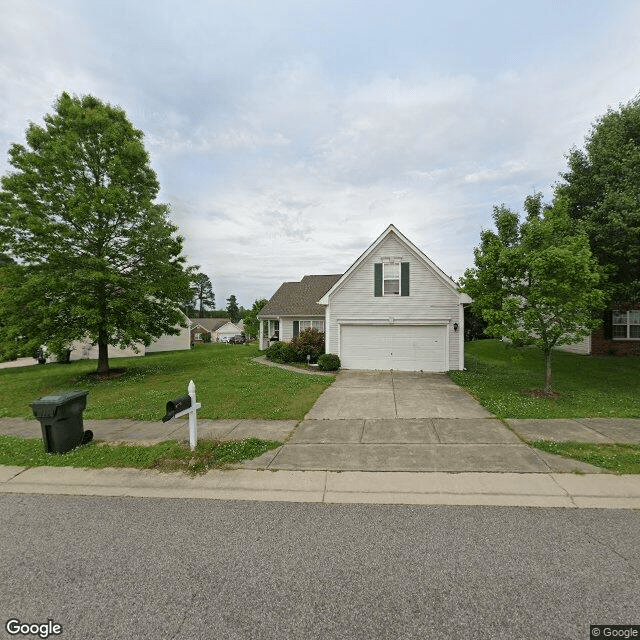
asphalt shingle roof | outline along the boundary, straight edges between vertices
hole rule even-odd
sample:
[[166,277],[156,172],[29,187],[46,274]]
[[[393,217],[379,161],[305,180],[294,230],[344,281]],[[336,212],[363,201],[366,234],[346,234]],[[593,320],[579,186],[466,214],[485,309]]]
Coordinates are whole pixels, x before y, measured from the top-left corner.
[[207,330],[211,332],[215,331],[228,322],[230,322],[229,318],[191,318],[192,327],[199,325],[203,327]]
[[304,276],[300,282],[286,282],[282,284],[259,314],[262,317],[286,315],[309,316],[325,316],[325,307],[316,303],[342,276],[342,274],[334,274],[332,275],[312,275]]

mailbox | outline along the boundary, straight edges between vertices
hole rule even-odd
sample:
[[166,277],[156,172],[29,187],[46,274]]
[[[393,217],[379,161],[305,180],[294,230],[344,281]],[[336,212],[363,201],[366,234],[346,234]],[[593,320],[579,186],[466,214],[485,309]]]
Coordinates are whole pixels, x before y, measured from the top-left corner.
[[191,399],[190,395],[185,395],[180,397],[173,400],[167,402],[166,407],[166,415],[162,418],[162,422],[166,422],[174,418],[177,414],[190,408],[191,406]]

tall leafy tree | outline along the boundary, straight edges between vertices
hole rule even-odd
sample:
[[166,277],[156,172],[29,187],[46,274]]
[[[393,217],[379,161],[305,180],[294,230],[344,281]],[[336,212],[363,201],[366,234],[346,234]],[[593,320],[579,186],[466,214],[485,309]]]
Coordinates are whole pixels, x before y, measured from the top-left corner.
[[259,328],[259,322],[258,315],[262,309],[269,301],[265,298],[255,299],[251,309],[246,311],[243,315],[245,334],[251,338],[255,338],[258,336]]
[[231,294],[227,301],[227,307],[226,309],[231,322],[235,323],[239,321],[241,317],[235,294]]
[[199,309],[199,317],[202,318],[206,317],[206,310],[207,306],[211,310],[215,309],[215,296],[210,278],[205,273],[197,273],[194,277],[194,297]]
[[493,215],[496,231],[486,230],[482,231],[480,245],[475,250],[475,267],[467,270],[462,280],[463,290],[474,299],[473,310],[487,321],[485,334],[497,337],[506,337],[518,344],[534,345],[543,351],[545,362],[545,390],[551,391],[551,355],[553,347],[578,342],[601,324],[593,313],[604,307],[604,295],[598,288],[603,272],[591,253],[587,236],[567,214],[565,201],[559,200],[552,206],[542,207],[542,196],[538,193],[525,199],[526,218],[522,223],[518,214],[503,206],[495,207]]
[[563,180],[556,186],[556,193],[566,199],[569,214],[573,219],[583,221],[590,240],[591,250],[608,274],[608,281],[605,287],[610,301],[629,303],[640,299],[640,96],[616,110],[610,110],[596,121],[586,139],[584,149],[573,149],[568,156],[568,170],[562,174]]
[[124,347],[141,343],[147,344],[164,333],[175,334],[187,323],[177,306],[191,283],[182,252],[183,240],[169,219],[169,205],[154,202],[160,188],[143,143],[143,133],[132,125],[124,111],[89,95],[78,97],[64,93],[56,100],[53,113],[45,115],[43,125],[31,123],[26,132],[26,144],[13,144],[8,157],[13,170],[2,178],[0,196],[0,237],[8,254],[21,266],[8,278],[2,293],[5,326],[10,334],[61,348],[76,339],[89,338],[97,343],[99,352],[98,372],[108,372],[108,345]]

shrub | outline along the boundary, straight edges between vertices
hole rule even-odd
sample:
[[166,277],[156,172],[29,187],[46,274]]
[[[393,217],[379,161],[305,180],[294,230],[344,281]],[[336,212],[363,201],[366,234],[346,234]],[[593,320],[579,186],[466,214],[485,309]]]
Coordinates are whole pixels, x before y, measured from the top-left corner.
[[266,349],[265,354],[268,359],[274,362],[283,363],[294,362],[296,359],[296,354],[287,343],[278,341],[274,343]]
[[326,353],[321,355],[318,359],[318,366],[320,370],[327,371],[335,371],[340,368],[341,364],[340,359],[336,354]]
[[307,355],[311,356],[310,363],[316,363],[318,359],[325,351],[325,345],[324,334],[313,328],[310,328],[303,331],[289,343],[291,349],[295,352],[296,356],[295,360],[301,362],[307,362]]

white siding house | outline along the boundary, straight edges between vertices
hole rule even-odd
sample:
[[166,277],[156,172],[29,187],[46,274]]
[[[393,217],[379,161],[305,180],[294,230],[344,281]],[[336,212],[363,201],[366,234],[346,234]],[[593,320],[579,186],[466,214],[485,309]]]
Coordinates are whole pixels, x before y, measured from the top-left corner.
[[172,335],[166,334],[161,336],[147,347],[145,347],[145,353],[149,353],[165,351],[182,350],[189,350],[191,347],[191,334],[190,330],[191,324],[190,320],[185,315],[186,327],[176,327],[179,331],[178,335]]
[[[175,327],[180,329],[180,333],[174,336],[166,334],[158,338],[147,347],[142,343],[137,343],[136,345],[138,352],[134,351],[133,347],[129,347],[122,349],[109,345],[108,348],[108,358],[128,357],[143,356],[147,353],[174,350],[187,350],[191,348],[190,333],[190,322],[186,316],[187,328]],[[85,340],[77,340],[72,343],[71,348],[70,360],[94,359],[98,359],[98,345],[91,342],[88,338]],[[50,360],[54,361],[55,357]]]
[[242,330],[232,322],[228,321],[217,330],[217,341],[222,342],[227,342],[232,337],[241,335]]
[[[459,292],[456,283],[440,269],[391,224],[342,276],[326,276],[326,293],[312,301],[324,309],[324,319],[320,315],[325,333],[325,350],[339,355],[343,368],[418,371],[444,371],[464,368],[464,322],[463,305],[472,301],[468,296]],[[277,322],[280,340],[290,340],[289,327],[300,330],[302,319],[300,313],[288,316],[277,312],[285,310],[280,293],[286,285],[302,285],[304,280],[300,283],[285,283],[263,310],[261,322],[269,321],[268,337],[272,336],[272,325]],[[288,287],[285,298],[295,293],[295,287]],[[261,340],[261,348],[266,348],[266,342]],[[324,276],[306,276],[318,279]]]

